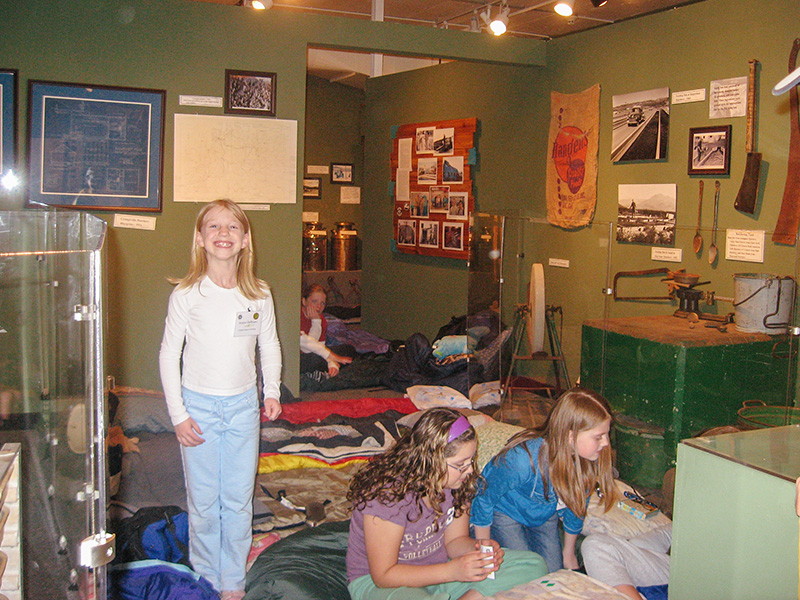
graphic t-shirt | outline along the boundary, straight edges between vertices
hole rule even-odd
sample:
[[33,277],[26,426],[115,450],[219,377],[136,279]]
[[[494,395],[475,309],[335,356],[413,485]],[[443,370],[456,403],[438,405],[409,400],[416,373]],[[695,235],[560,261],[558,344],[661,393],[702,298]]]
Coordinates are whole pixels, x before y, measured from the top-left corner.
[[445,492],[445,498],[441,505],[443,513],[436,528],[434,511],[424,504],[421,516],[413,497],[409,496],[400,501],[390,505],[385,505],[375,500],[371,501],[362,509],[353,510],[350,524],[348,545],[346,558],[348,583],[369,573],[364,534],[364,515],[371,515],[383,520],[403,526],[405,530],[399,552],[398,563],[425,565],[447,562],[448,558],[444,544],[444,533],[447,526],[452,522],[454,514],[452,492],[448,488]]

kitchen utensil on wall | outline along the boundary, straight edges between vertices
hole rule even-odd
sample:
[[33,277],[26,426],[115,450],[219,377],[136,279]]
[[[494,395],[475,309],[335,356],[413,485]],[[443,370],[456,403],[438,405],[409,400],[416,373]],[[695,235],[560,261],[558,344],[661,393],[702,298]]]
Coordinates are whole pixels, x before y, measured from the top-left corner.
[[746,150],[747,154],[745,170],[742,182],[734,204],[735,208],[743,213],[754,214],[758,194],[762,155],[755,151],[755,124],[757,111],[756,72],[759,62],[752,58],[749,62],[748,93],[746,132]]
[[720,190],[720,183],[718,179],[715,183],[715,188],[714,211],[712,233],[712,240],[708,254],[708,260],[709,264],[713,264],[717,257],[718,252],[716,244],[717,226],[718,210]]
[[699,180],[699,195],[698,218],[696,232],[693,241],[693,249],[696,254],[699,254],[702,248],[703,240],[700,233],[702,209],[703,194],[704,188],[704,180]]
[[[793,86],[789,92],[790,100],[790,138],[787,177],[780,211],[772,237],[773,242],[791,245],[795,244],[800,223],[800,120],[798,116],[799,103],[797,86]],[[796,38],[793,44],[789,59],[789,73],[795,69],[798,50],[800,50],[800,38]]]

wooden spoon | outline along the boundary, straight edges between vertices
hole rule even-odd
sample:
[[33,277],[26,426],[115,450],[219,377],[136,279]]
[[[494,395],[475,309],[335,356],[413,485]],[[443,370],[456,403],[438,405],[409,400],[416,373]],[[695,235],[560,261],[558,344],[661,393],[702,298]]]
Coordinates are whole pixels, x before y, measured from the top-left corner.
[[708,260],[709,264],[713,264],[717,257],[716,235],[717,231],[717,222],[720,187],[720,183],[717,179],[715,186],[714,214],[712,232],[712,242],[708,254]]
[[696,233],[693,239],[693,249],[696,254],[699,254],[702,248],[703,240],[700,232],[701,222],[702,208],[704,185],[704,180],[699,180],[699,196],[698,217]]

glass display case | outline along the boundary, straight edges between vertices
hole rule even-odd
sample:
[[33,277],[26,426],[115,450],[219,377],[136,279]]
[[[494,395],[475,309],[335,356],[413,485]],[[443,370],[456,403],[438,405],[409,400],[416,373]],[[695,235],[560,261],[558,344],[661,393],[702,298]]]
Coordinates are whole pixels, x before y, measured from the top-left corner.
[[679,446],[669,589],[669,598],[695,598],[701,589],[703,598],[738,600],[754,598],[798,598],[798,520],[795,510],[796,480],[800,475],[800,425],[789,425],[684,440]]
[[105,222],[89,214],[69,211],[0,212],[0,427],[0,443],[20,443],[22,459],[22,573],[20,590],[1,592],[10,597],[61,599],[106,597],[104,564],[114,558],[113,536],[105,534],[106,480],[104,379],[103,374],[103,247],[106,231]]

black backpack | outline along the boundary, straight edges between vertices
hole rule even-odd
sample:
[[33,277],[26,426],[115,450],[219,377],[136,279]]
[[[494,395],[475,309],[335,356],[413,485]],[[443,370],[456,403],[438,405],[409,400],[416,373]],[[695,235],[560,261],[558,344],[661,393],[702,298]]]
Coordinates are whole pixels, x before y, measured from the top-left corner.
[[140,509],[132,516],[119,521],[113,529],[116,534],[116,553],[115,564],[141,560],[154,559],[191,566],[189,559],[188,542],[188,514],[178,506],[154,506]]

